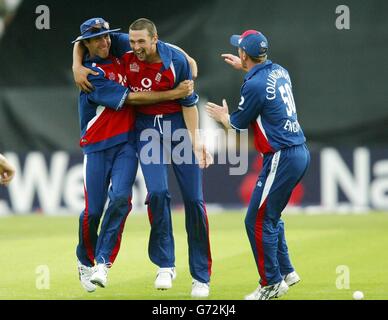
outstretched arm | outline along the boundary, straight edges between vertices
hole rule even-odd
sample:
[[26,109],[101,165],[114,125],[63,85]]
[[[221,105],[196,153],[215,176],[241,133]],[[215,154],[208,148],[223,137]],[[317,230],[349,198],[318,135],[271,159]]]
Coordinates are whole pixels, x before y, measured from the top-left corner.
[[241,60],[239,57],[232,54],[222,54],[221,56],[224,60],[224,61],[235,69],[238,70],[242,70],[247,71],[247,69],[243,68],[241,61]]
[[206,107],[206,111],[210,117],[219,122],[227,129],[231,129],[230,121],[230,117],[229,113],[228,106],[225,99],[224,98],[222,102],[222,106],[209,102],[207,103]]
[[1,153],[0,156],[0,185],[7,185],[10,183],[14,176],[15,172],[15,168],[9,162]]

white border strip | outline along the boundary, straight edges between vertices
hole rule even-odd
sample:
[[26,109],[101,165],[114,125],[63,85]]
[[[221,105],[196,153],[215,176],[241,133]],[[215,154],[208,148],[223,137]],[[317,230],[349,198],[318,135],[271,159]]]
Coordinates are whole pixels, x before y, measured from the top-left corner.
[[271,164],[271,170],[266,180],[263,191],[259,208],[261,208],[262,205],[265,200],[268,196],[270,190],[273,184],[276,174],[280,159],[281,151],[280,149],[279,151],[274,154],[273,157]]

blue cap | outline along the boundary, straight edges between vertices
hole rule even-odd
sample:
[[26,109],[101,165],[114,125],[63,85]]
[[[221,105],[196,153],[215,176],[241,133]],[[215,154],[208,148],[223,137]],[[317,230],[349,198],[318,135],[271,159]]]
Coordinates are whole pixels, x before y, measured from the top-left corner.
[[234,46],[238,47],[244,50],[251,57],[255,58],[266,55],[268,50],[268,42],[266,38],[263,34],[258,31],[254,30],[246,30],[243,34],[239,35],[232,35],[230,39],[230,43]]
[[87,39],[99,36],[105,34],[114,32],[120,30],[120,28],[116,29],[109,29],[109,23],[107,22],[102,18],[91,18],[81,24],[80,29],[81,35],[76,38],[72,43],[86,39]]

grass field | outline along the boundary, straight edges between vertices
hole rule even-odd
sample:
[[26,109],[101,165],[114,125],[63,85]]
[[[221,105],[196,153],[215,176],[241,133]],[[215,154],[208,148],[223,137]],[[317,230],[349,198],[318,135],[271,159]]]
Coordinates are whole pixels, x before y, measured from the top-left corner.
[[[188,270],[186,237],[183,214],[173,214],[176,246],[176,263],[178,276],[171,291],[158,291],[153,288],[156,268],[148,259],[147,249],[149,230],[147,215],[133,215],[128,217],[123,237],[121,250],[113,267],[110,271],[108,286],[91,294],[84,292],[79,283],[76,269],[75,248],[77,241],[78,217],[52,217],[35,215],[0,218],[0,256],[1,262],[0,299],[147,299],[160,300],[164,299],[181,300],[190,299],[191,279]],[[388,299],[388,214],[380,213],[374,213],[363,215],[285,215],[286,233],[292,260],[302,279],[283,299],[309,300],[314,299],[352,299],[352,292],[359,289],[365,293],[365,299]],[[236,212],[228,214],[210,214],[209,218],[213,260],[213,274],[211,286],[211,299],[239,300],[256,288],[258,276],[245,232],[244,223],[244,213]],[[39,268],[42,264],[48,267],[50,278],[50,289],[37,289],[36,282],[40,280]],[[342,273],[336,273],[337,267],[342,265],[347,266],[350,272],[350,288],[337,289],[336,282],[341,282]]]

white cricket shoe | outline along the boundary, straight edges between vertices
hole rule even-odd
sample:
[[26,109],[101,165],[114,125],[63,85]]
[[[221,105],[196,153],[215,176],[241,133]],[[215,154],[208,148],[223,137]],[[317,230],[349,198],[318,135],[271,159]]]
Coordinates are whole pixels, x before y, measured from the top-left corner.
[[95,267],[95,271],[93,274],[90,279],[90,282],[95,285],[97,285],[103,288],[105,288],[107,283],[108,267],[105,263],[100,263]]
[[287,284],[283,279],[282,281],[273,285],[266,286],[262,287],[259,284],[259,287],[252,293],[246,296],[245,295],[245,300],[268,300],[281,297],[282,296],[287,293],[287,292],[289,288]]
[[155,288],[159,290],[166,290],[172,288],[172,281],[175,280],[177,274],[174,266],[170,268],[160,268],[158,269],[156,278],[154,284]]
[[192,284],[192,286],[191,297],[196,298],[207,298],[209,295],[210,291],[210,287],[208,283],[203,283],[193,279]]
[[90,280],[95,270],[95,268],[93,267],[89,267],[84,265],[78,260],[77,260],[79,279],[83,288],[88,292],[94,292],[96,289],[96,287]]
[[298,283],[301,279],[297,273],[295,272],[297,271],[294,271],[284,276],[284,278],[283,278],[287,285],[290,287]]

